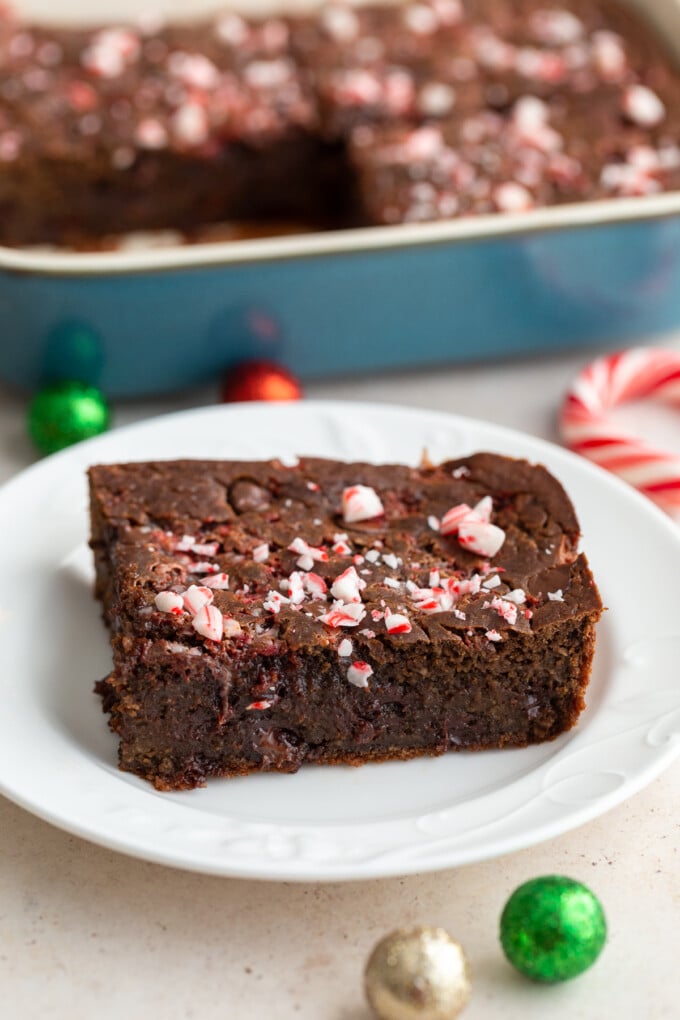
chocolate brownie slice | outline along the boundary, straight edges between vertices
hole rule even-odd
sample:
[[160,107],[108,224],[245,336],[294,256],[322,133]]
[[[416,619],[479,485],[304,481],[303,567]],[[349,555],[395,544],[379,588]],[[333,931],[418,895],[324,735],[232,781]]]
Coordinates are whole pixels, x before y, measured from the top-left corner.
[[120,736],[120,767],[151,780],[159,789],[191,788],[214,776],[265,770],[296,771],[303,762],[351,764],[468,749],[520,746],[553,738],[575,723],[583,707],[601,602],[585,557],[578,552],[579,528],[573,508],[561,485],[542,467],[492,454],[478,454],[434,467],[374,466],[303,458],[298,464],[188,461],[100,466],[90,469],[93,543],[99,595],[112,636],[114,671],[97,685],[113,730]]

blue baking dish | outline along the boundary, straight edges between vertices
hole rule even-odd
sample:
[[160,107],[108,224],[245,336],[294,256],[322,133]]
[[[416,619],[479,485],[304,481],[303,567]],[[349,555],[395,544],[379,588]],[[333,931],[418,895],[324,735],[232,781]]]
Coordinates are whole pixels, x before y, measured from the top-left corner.
[[[0,248],[0,311],[4,328],[0,345],[0,377],[28,391],[53,378],[76,378],[96,384],[113,397],[174,390],[216,378],[232,364],[251,357],[273,358],[303,378],[329,376],[623,342],[680,327],[680,192],[429,224],[416,224],[273,238],[89,254]],[[680,40],[678,0],[667,0],[650,10],[669,36]]]

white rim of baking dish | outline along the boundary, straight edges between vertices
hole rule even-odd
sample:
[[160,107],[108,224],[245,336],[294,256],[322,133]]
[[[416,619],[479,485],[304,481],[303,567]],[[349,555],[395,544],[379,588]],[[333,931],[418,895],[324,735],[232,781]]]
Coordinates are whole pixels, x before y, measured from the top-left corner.
[[374,251],[476,242],[576,228],[591,228],[631,222],[660,220],[680,216],[680,190],[657,195],[573,203],[520,213],[499,213],[436,222],[339,230],[236,241],[187,243],[160,248],[98,252],[50,251],[0,247],[0,270],[54,276],[93,276],[234,265],[338,255],[350,255]]

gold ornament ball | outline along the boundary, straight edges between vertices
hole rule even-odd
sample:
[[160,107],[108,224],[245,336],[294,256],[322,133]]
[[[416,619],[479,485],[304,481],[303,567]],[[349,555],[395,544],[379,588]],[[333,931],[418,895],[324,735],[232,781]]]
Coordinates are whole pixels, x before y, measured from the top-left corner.
[[372,1009],[380,1020],[455,1020],[468,1003],[471,993],[471,983],[468,963],[462,947],[442,928],[418,927],[411,929],[400,929],[388,935],[377,943],[368,961],[365,971],[365,992]]

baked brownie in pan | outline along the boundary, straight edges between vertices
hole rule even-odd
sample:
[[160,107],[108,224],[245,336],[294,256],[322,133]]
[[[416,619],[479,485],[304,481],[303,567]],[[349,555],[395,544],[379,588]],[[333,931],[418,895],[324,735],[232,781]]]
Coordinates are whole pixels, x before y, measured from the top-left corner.
[[[252,20],[224,11],[200,24],[162,25],[143,18],[139,24],[84,30],[30,26],[4,12],[0,14],[0,242],[6,244],[63,243],[77,247],[112,233],[159,229],[195,232],[198,226],[228,220],[297,220],[320,227],[396,222],[403,208],[405,218],[437,218],[620,195],[638,195],[678,187],[680,77],[662,43],[624,4],[595,0],[412,0],[403,4],[358,9],[331,3],[312,16]],[[483,131],[481,160],[493,182],[526,189],[506,188],[507,203],[480,198],[455,176],[438,201],[413,205],[396,182],[404,170],[401,155],[387,174],[370,172],[374,162],[383,165],[390,150],[380,136],[443,120],[449,148],[469,116],[493,124],[493,114],[500,116],[498,141]],[[505,126],[515,104],[528,98],[545,101],[561,126],[538,125],[522,138],[519,168]],[[580,157],[571,153],[600,136],[577,116],[587,99],[603,141]],[[554,187],[554,165],[560,158],[565,187]],[[368,127],[379,131],[373,154],[370,138],[356,132]],[[529,172],[539,179],[533,188],[513,176]],[[419,183],[428,168],[419,163],[409,169]],[[544,156],[556,156],[546,170]]]
[[601,602],[585,557],[578,552],[579,529],[574,510],[562,487],[543,467],[482,452],[434,467],[374,466],[303,458],[298,464],[184,461],[98,466],[90,470],[92,530],[98,592],[112,639],[114,664],[111,674],[96,685],[112,728],[120,737],[120,767],[151,780],[159,789],[191,789],[211,777],[263,770],[295,771],[305,762],[352,764],[469,749],[521,746],[553,738],[574,724],[583,708]]

